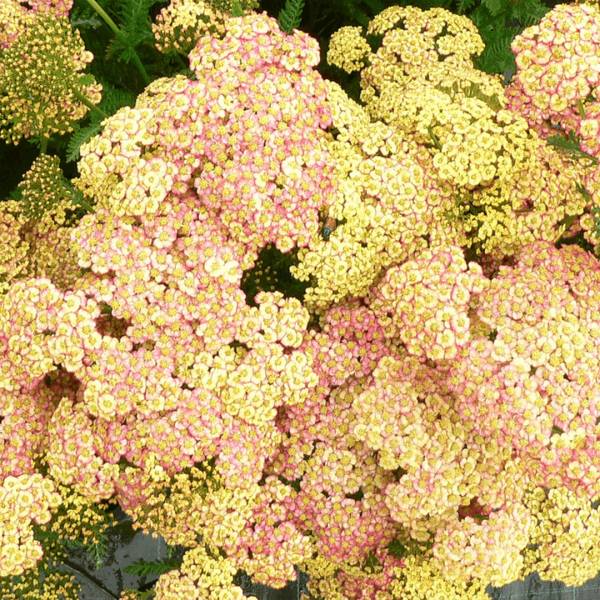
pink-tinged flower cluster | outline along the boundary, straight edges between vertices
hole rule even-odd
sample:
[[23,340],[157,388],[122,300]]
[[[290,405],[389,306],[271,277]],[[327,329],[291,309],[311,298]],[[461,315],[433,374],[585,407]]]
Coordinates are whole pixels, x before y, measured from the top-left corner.
[[277,587],[284,587],[288,581],[292,581],[296,578],[295,566],[301,563],[312,555],[313,550],[310,538],[302,533],[293,521],[293,514],[289,507],[292,503],[296,494],[291,487],[278,481],[276,477],[271,476],[266,479],[254,501],[252,510],[236,539],[225,545],[224,549],[238,567],[242,569],[252,577],[253,581]]
[[367,376],[373,371],[381,357],[389,353],[389,343],[386,338],[385,331],[374,313],[367,307],[356,302],[331,307],[321,318],[320,330],[310,330],[303,348],[314,355],[314,367],[321,385],[327,388],[340,385],[354,377]]
[[435,535],[432,551],[433,556],[432,563],[444,573],[444,577],[450,580],[463,580],[467,578],[487,582],[498,587],[509,583],[519,578],[523,561],[521,553],[528,544],[532,520],[529,512],[522,504],[513,504],[490,514],[488,518],[480,522],[470,517],[455,521],[438,530]]
[[44,455],[47,443],[47,427],[58,400],[52,390],[42,382],[34,386],[17,391],[3,391],[0,404],[0,481],[9,476],[17,477],[23,474],[35,473],[37,461]]
[[409,353],[435,360],[452,359],[468,341],[470,322],[468,314],[472,295],[480,294],[487,282],[478,263],[467,264],[459,247],[443,247],[426,250],[411,260],[387,270],[381,282],[372,289],[369,299],[370,308],[375,314],[387,336],[404,344]]
[[46,456],[50,477],[64,485],[72,486],[74,490],[87,498],[96,502],[111,497],[115,491],[115,482],[119,475],[119,466],[116,461],[108,462],[101,457],[102,442],[92,429],[94,421],[87,415],[83,405],[64,398],[59,404],[53,414],[48,427],[48,444]]
[[456,397],[456,411],[481,436],[494,439],[502,446],[507,446],[524,459],[525,467],[535,482],[550,487],[561,485],[594,497],[600,493],[600,473],[597,460],[597,446],[600,387],[598,383],[600,320],[598,315],[600,262],[578,246],[564,246],[559,250],[548,244],[540,243],[526,247],[515,267],[502,267],[487,289],[480,295],[476,315],[488,329],[489,337],[474,338],[459,358],[452,363],[448,382]]
[[206,86],[210,120],[216,124],[204,130],[205,162],[193,181],[201,201],[228,227],[232,236],[253,248],[273,243],[284,253],[295,245],[306,246],[310,237],[317,231],[319,211],[329,204],[333,186],[333,171],[327,150],[325,129],[332,123],[326,100],[326,87],[321,77],[314,69],[320,58],[318,43],[303,32],[283,33],[275,20],[264,14],[227,19],[225,36],[221,39],[207,36],[201,38],[190,54],[190,65],[201,85]]
[[67,17],[73,5],[73,0],[3,0],[0,6],[0,49],[9,47],[19,35],[27,27],[31,15],[35,13],[46,12],[58,17]]
[[536,25],[527,29],[515,38],[512,45],[517,67],[515,78],[507,89],[507,96],[512,109],[524,115],[532,126],[545,136],[553,134],[553,126],[559,126],[568,131],[581,134],[586,141],[586,147],[593,155],[598,143],[598,110],[597,105],[600,100],[600,66],[598,59],[600,52],[600,9],[593,4],[558,4]]
[[372,451],[356,439],[352,432],[352,400],[364,387],[352,376],[347,383],[335,388],[324,398],[317,402],[308,402],[299,407],[290,407],[279,419],[279,427],[286,433],[281,445],[274,454],[267,471],[297,483],[299,491],[293,502],[294,521],[302,530],[311,532],[315,547],[319,554],[338,564],[360,564],[370,552],[389,543],[393,539],[395,527],[386,507],[383,489],[390,480],[389,475],[379,467]]
[[319,57],[318,44],[300,31],[288,36],[280,31],[275,21],[263,14],[228,20],[228,32],[222,40],[207,36],[200,39],[189,59],[198,81],[191,81],[182,76],[154,81],[139,98],[134,108],[125,107],[107,121],[103,133],[83,146],[78,186],[115,216],[138,216],[164,214],[172,194],[179,198],[192,191],[197,207],[204,206],[215,224],[222,224],[232,238],[243,245],[250,262],[263,245],[274,243],[281,251],[288,251],[295,245],[305,245],[318,227],[318,211],[327,205],[333,188],[332,169],[328,156],[325,130],[330,124],[324,82],[314,69]]
[[68,16],[69,13],[73,5],[73,0],[17,0],[18,3],[22,5],[24,9],[28,9],[34,12],[49,12],[58,16]]
[[62,293],[47,279],[17,281],[0,300],[0,390],[17,391],[21,386],[28,387],[36,384],[48,373],[54,369],[52,353],[49,346],[51,338],[58,325],[58,315],[63,297]]

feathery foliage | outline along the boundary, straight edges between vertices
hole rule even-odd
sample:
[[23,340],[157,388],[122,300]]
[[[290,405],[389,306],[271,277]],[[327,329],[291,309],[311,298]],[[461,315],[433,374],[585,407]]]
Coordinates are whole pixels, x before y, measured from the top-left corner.
[[279,23],[283,31],[290,33],[295,29],[299,28],[302,20],[302,15],[304,8],[304,0],[286,0],[286,3],[280,12],[278,17]]
[[135,60],[135,49],[143,44],[152,44],[153,40],[153,36],[151,28],[150,11],[160,0],[124,0],[117,4],[117,8],[120,25],[123,36],[116,36],[109,45],[107,51],[107,57],[116,56],[123,61],[128,63]]
[[67,162],[74,162],[78,160],[80,156],[80,147],[101,131],[104,118],[103,113],[109,116],[115,113],[121,108],[125,106],[132,106],[135,102],[135,95],[126,90],[116,88],[106,81],[102,81],[103,89],[103,97],[98,107],[103,112],[94,111],[90,114],[89,123],[86,125],[78,125],[69,139],[66,150],[66,158]]
[[177,569],[180,565],[179,561],[172,559],[161,561],[148,561],[141,559],[125,567],[124,570],[126,573],[140,577],[144,577],[153,576],[157,577],[172,570]]

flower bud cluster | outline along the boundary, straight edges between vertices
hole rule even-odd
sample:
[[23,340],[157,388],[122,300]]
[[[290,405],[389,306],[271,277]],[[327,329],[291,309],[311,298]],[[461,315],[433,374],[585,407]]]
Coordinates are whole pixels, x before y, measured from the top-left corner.
[[89,75],[85,75],[83,71],[93,58],[91,52],[86,51],[79,32],[73,29],[67,18],[44,12],[40,12],[28,19],[25,26],[8,48],[0,51],[0,138],[15,145],[23,138],[47,138],[55,133],[63,134],[73,130],[73,124],[87,114],[89,104],[97,104],[101,98],[101,86]]

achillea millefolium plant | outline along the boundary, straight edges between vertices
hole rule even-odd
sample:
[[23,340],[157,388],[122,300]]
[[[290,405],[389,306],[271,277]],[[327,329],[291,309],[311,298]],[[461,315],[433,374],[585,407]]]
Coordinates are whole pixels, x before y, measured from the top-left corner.
[[[340,26],[323,47],[301,27],[304,1],[287,0],[275,20],[254,2],[195,0],[120,4],[87,0],[74,4],[8,2],[0,35],[0,133],[10,143],[29,138],[41,151],[0,209],[0,595],[10,600],[77,598],[78,589],[69,567],[71,552],[84,549],[97,567],[107,558],[113,533],[122,525],[162,537],[169,547],[168,560],[134,562],[126,572],[157,580],[137,590],[119,590],[121,600],[241,599],[240,575],[279,589],[305,571],[310,600],[484,600],[487,585],[500,586],[537,571],[543,578],[579,586],[600,571],[600,263],[595,254],[600,246],[600,9],[592,4],[556,5],[510,40],[516,72],[509,78],[486,67],[486,46],[473,20],[446,9],[376,5],[373,16]],[[91,54],[86,45],[104,45],[109,57]]]

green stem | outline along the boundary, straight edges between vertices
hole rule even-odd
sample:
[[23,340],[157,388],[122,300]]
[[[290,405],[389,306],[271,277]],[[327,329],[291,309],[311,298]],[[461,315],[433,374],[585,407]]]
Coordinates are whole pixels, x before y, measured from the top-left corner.
[[87,0],[88,3],[106,23],[116,36],[122,39],[124,37],[122,32],[120,29],[112,19],[106,12],[98,3],[96,0]]
[[66,567],[78,573],[92,583],[96,587],[102,591],[109,596],[118,600],[118,596],[105,586],[103,585],[101,581],[76,564],[65,558],[62,562]]
[[97,106],[92,103],[86,96],[77,90],[73,89],[72,92],[75,97],[87,107],[91,110],[96,112],[101,115],[104,119],[110,116]]
[[47,150],[48,143],[48,139],[47,137],[43,137],[41,140],[40,147],[40,153],[42,154],[46,154]]
[[118,38],[127,46],[132,50],[133,61],[143,79],[145,84],[149,84],[151,80],[134,47],[130,43],[127,37],[114,21],[96,0],[86,0],[88,3],[104,21],[113,32],[117,38]]

